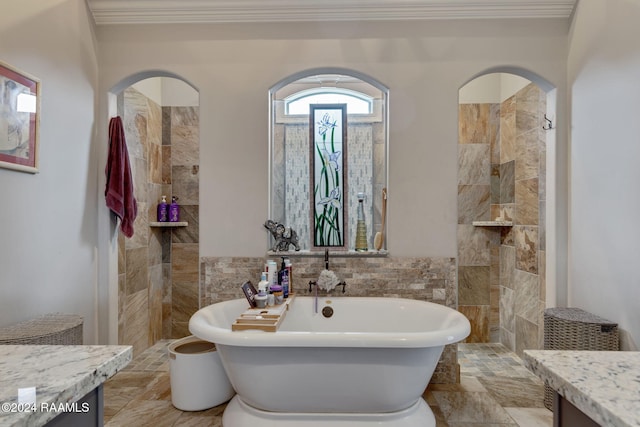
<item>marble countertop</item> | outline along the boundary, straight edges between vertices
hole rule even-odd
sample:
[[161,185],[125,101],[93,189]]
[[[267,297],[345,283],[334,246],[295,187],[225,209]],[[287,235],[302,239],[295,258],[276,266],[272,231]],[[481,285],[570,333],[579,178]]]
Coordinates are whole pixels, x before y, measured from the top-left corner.
[[611,427],[621,427],[640,426],[640,352],[606,351],[524,350],[524,362],[527,367],[572,404],[600,425]]
[[[128,364],[132,358],[132,348],[128,346],[84,346],[62,345],[0,345],[0,421],[0,426],[41,426],[60,414],[54,410],[38,410],[42,408],[50,408],[55,404],[75,402],[100,385]],[[25,407],[17,402],[23,402],[31,387],[35,387],[36,406]],[[23,397],[18,399],[19,388]]]

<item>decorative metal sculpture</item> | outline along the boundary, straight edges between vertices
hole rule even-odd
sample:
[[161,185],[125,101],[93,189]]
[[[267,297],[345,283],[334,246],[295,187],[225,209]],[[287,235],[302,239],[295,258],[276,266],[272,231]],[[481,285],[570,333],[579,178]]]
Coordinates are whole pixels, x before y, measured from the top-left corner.
[[286,227],[282,224],[272,220],[268,220],[264,223],[264,227],[269,230],[275,241],[275,243],[271,250],[275,252],[284,251],[288,251],[290,246],[293,245],[296,251],[300,251],[297,232],[289,227]]

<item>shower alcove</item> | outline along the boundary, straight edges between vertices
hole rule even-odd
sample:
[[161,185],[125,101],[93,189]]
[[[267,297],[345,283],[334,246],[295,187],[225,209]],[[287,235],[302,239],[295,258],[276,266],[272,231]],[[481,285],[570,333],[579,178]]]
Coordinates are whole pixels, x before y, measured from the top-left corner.
[[500,342],[521,356],[523,350],[543,348],[543,314],[546,303],[547,190],[547,150],[553,148],[553,131],[545,117],[553,117],[555,92],[517,75],[508,73],[489,73],[474,79],[459,90],[458,175],[458,218],[457,233],[458,255],[458,309],[470,319],[473,330],[466,342]]
[[[138,205],[138,215],[134,224],[135,234],[129,240],[118,231],[118,344],[132,345],[135,356],[161,339],[178,338],[188,335],[188,319],[198,308],[199,260],[199,94],[194,88],[180,79],[168,77],[137,78],[134,83],[115,93],[116,111],[123,121],[134,183],[134,192]],[[181,219],[180,223],[158,223],[156,209],[162,195],[178,197]]]

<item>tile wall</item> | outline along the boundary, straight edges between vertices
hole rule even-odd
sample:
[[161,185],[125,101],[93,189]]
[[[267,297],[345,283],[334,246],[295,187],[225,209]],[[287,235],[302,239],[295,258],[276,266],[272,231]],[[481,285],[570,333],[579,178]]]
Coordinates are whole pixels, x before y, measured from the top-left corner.
[[[134,235],[129,240],[120,232],[118,238],[119,306],[118,335],[119,343],[133,346],[134,354],[138,354],[162,338],[184,336],[188,319],[185,314],[197,311],[198,273],[198,168],[199,158],[198,109],[191,107],[162,107],[133,88],[128,88],[118,96],[118,111],[123,120],[134,182],[134,191],[138,206],[138,215],[134,224]],[[148,223],[156,220],[156,207],[162,195],[179,195],[182,219],[190,222],[188,227],[174,230],[150,227]]]
[[[310,189],[309,172],[310,164],[309,141],[309,123],[277,123],[274,129],[272,183],[272,219],[283,223],[297,232],[302,250],[308,250],[311,241],[310,232]],[[358,199],[357,194],[362,191],[366,195],[364,203],[367,230],[380,230],[382,205],[381,198],[382,188],[386,186],[386,164],[385,135],[382,123],[356,123],[355,119],[348,127],[348,149],[346,155],[347,188],[348,192],[347,199],[347,246],[352,249],[355,247]],[[369,232],[368,243],[372,248],[374,232]]]
[[[355,257],[332,255],[330,261],[330,269],[336,273],[339,278],[347,283],[345,296],[403,297],[435,302],[455,309],[457,296],[456,283],[456,267],[454,258],[410,258],[382,257]],[[247,279],[256,283],[263,268],[266,258],[216,257],[202,257],[201,262],[201,284],[200,302],[202,306],[231,299],[244,297],[240,287]],[[319,274],[324,268],[324,257],[320,254],[316,257],[292,255],[294,290],[304,295],[308,295],[308,281],[317,279]],[[456,345],[451,345],[446,347],[432,380],[435,383],[452,383],[457,381],[458,373]],[[331,295],[339,297],[344,295],[339,291],[334,291]],[[277,255],[271,255],[270,259],[277,259]]]
[[120,231],[118,239],[119,257],[118,261],[119,287],[118,343],[133,345],[134,355],[139,354],[162,337],[162,301],[163,297],[162,234],[160,230],[149,227],[149,221],[155,218],[156,201],[164,190],[161,173],[162,119],[161,107],[134,89],[130,87],[118,96],[118,111],[123,120],[134,184],[134,192],[138,207],[138,214],[134,224],[134,235],[128,240]]
[[[460,104],[459,150],[458,207],[459,310],[468,316],[472,324],[472,334],[467,342],[501,342],[520,355],[526,348],[542,348],[545,280],[545,229],[544,225],[546,164],[545,132],[542,128],[546,109],[546,94],[534,84],[530,84],[499,104]],[[474,227],[471,223],[475,220],[490,220],[500,216],[513,222],[513,227]]]
[[500,104],[461,104],[459,110],[459,132],[458,155],[459,162],[458,183],[458,225],[457,229],[458,249],[458,288],[459,294],[458,309],[469,318],[472,326],[472,332],[466,342],[490,342],[492,334],[497,338],[499,323],[499,257],[500,233],[494,229],[472,226],[473,221],[491,219],[491,204],[499,203],[500,189],[499,163],[496,167],[495,152],[499,155],[500,127]]
[[177,196],[181,209],[181,220],[188,222],[188,227],[163,230],[163,268],[165,280],[165,292],[163,302],[163,338],[179,338],[190,335],[188,328],[189,319],[198,309],[199,261],[199,107],[163,107],[163,179],[171,184],[170,194]]

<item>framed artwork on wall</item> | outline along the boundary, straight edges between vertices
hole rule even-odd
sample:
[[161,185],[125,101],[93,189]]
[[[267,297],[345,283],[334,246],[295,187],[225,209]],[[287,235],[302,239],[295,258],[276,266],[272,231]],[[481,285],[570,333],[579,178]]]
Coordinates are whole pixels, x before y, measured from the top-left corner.
[[313,247],[322,248],[346,249],[347,227],[345,212],[347,205],[346,161],[347,137],[347,117],[346,104],[310,104],[310,141],[311,153],[310,162],[312,170],[310,174],[312,194],[311,201],[311,221],[313,241]]
[[40,80],[25,73],[7,64],[0,62],[0,167],[31,173],[38,173],[39,116],[40,112]]

